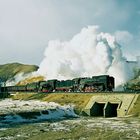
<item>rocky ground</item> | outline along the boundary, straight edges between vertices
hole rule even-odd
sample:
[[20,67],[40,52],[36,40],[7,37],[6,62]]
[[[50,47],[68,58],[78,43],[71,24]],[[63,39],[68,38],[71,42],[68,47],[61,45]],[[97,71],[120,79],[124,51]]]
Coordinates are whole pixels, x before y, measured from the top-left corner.
[[[140,118],[103,118],[99,118],[85,117],[77,116],[73,111],[72,106],[61,106],[55,103],[48,103],[37,101],[31,100],[33,101],[21,101],[17,100],[13,101],[11,99],[7,99],[0,102],[0,111],[1,115],[0,122],[0,140],[28,140],[26,139],[33,140],[126,140],[124,139],[131,140],[140,140]],[[45,112],[43,115],[43,110]],[[1,114],[5,114],[4,116]],[[21,112],[22,109],[22,114]]]
[[6,125],[0,129],[0,140],[28,140],[26,139],[33,140],[126,140],[124,139],[131,140],[139,140],[140,138],[140,119],[136,118],[95,118],[81,117],[79,118],[63,120],[38,122],[30,123],[21,123]]

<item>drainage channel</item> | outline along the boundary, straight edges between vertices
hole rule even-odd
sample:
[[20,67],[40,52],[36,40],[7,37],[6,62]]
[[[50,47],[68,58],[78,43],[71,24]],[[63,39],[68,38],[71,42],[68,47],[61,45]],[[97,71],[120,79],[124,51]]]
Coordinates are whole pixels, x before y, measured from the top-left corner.
[[117,109],[119,104],[115,103],[112,103],[108,102],[104,108],[104,117],[117,117]]
[[90,111],[90,116],[99,117],[117,117],[117,110],[119,103],[113,103],[107,102],[103,103],[95,102],[91,108]]
[[95,102],[90,110],[90,115],[92,116],[101,117],[99,116],[104,116],[104,109],[105,103],[99,103]]

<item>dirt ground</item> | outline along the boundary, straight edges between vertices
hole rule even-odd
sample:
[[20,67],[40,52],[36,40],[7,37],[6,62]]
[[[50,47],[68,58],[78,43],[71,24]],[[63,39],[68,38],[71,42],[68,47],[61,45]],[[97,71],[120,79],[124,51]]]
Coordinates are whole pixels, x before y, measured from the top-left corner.
[[97,118],[85,117],[81,117],[79,118],[62,120],[52,121],[36,122],[32,123],[14,124],[0,124],[0,140],[51,140],[126,140],[124,139],[131,140],[139,140],[140,138],[140,118]]

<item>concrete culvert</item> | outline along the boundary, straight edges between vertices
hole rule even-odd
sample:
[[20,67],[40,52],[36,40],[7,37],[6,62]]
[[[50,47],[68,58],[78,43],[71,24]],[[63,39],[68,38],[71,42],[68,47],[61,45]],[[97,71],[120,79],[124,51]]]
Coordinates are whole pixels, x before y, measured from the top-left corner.
[[95,102],[90,110],[90,115],[93,116],[99,117],[100,116],[104,116],[104,109],[105,103],[99,103]]
[[112,103],[108,102],[105,107],[104,110],[104,117],[117,117],[117,109],[119,104],[117,103]]

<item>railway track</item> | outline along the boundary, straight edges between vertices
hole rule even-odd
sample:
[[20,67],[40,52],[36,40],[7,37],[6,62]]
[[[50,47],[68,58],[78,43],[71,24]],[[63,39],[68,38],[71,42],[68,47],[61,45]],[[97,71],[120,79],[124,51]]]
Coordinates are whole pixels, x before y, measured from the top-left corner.
[[[76,94],[120,94],[118,93],[125,94],[140,94],[140,91],[126,91],[128,92],[124,91],[115,91],[111,92],[107,91],[95,92],[51,92],[47,93],[49,92],[44,92],[30,91],[14,91],[10,92],[7,93],[16,93],[18,93],[16,92],[21,93],[33,93],[48,94],[65,94],[63,93],[71,94],[75,93]],[[6,93],[8,92],[4,92]]]

